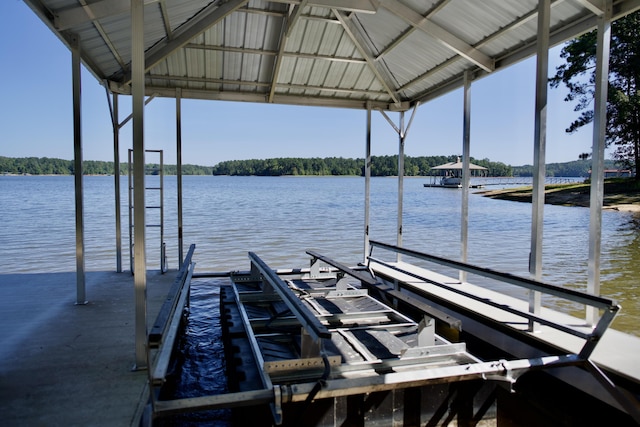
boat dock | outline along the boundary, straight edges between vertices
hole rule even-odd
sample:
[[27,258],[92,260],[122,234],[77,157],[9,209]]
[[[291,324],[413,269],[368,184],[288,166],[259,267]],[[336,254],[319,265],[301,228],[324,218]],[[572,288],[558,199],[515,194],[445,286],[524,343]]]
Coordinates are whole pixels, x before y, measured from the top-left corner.
[[[75,305],[75,272],[64,273],[4,274],[0,276],[0,316],[2,323],[0,338],[0,410],[3,426],[124,426],[139,425],[139,421],[148,399],[148,374],[146,370],[134,371],[134,306],[131,302],[133,291],[133,278],[130,273],[100,272],[86,273],[88,302],[84,305]],[[165,300],[170,286],[175,278],[175,273],[162,274],[150,271],[148,275],[147,302],[148,325],[152,323]]]
[[[403,248],[405,152],[408,132],[420,106],[461,88],[462,144],[440,141],[437,148],[471,157],[472,84],[530,56],[537,56],[534,133],[534,192],[545,187],[546,103],[549,49],[591,30],[599,31],[595,69],[606,71],[611,22],[640,10],[638,0],[607,2],[529,2],[414,2],[182,1],[78,2],[70,0],[23,0],[70,52],[72,85],[76,272],[0,276],[0,312],[4,321],[1,338],[0,405],[3,425],[118,426],[148,424],[177,412],[243,407],[258,408],[259,422],[289,426],[480,424],[481,420],[502,426],[579,425],[640,425],[640,378],[637,361],[640,339],[607,330],[619,308],[613,300],[600,296],[601,203],[591,203],[586,293],[467,264],[469,223],[468,160],[443,178],[450,184],[462,185],[460,263]],[[188,301],[193,265],[184,256],[182,165],[183,105],[194,100],[224,101],[361,110],[364,127],[363,257],[338,261],[310,251],[312,266],[280,274],[251,252],[249,272],[230,274],[235,286],[224,294],[234,390],[227,394],[170,400],[162,398],[172,351]],[[113,133],[115,226],[117,270],[122,271],[120,135],[131,120],[131,153],[129,189],[129,250],[133,274],[85,272],[83,153],[84,140],[105,140],[83,126],[82,65],[104,86]],[[159,227],[161,261],[164,257],[163,209],[146,203],[147,189],[164,195],[162,188],[145,186],[145,153],[149,153],[145,105],[158,97],[175,100],[176,202],[178,260],[183,265],[177,275],[148,273],[146,228]],[[398,138],[396,216],[396,246],[378,242],[370,235],[372,151],[373,112],[381,122],[387,121]],[[596,79],[593,148],[592,200],[603,198],[607,79]],[[532,198],[530,277],[542,277],[544,198]],[[486,278],[516,286],[531,296],[527,302],[487,293],[482,284]],[[585,319],[562,316],[544,306],[545,299],[557,297],[586,308]],[[454,270],[460,280],[417,267],[432,261]],[[117,105],[123,97],[131,97],[131,114],[125,118]],[[146,210],[159,210],[160,222],[147,224]],[[50,66],[39,67],[41,81],[51,82]],[[225,122],[211,114],[211,135]],[[249,115],[237,118],[246,126],[256,126]],[[341,123],[338,136],[351,139]],[[326,232],[327,241],[345,237]],[[418,258],[414,266],[407,265],[406,258]],[[256,209],[255,223],[264,219]],[[342,262],[363,263],[351,268]]]

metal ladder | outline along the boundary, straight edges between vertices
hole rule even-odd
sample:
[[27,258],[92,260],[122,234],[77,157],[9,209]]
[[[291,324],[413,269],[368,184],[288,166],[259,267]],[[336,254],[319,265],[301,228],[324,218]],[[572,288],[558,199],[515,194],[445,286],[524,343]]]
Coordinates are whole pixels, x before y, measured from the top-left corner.
[[[158,163],[145,164],[145,209],[155,213],[151,215],[152,223],[146,223],[146,228],[158,228],[160,233],[159,239],[160,245],[160,269],[163,274],[167,271],[166,248],[166,244],[164,241],[164,182],[163,159],[163,150],[145,150],[145,153],[151,153],[159,156]],[[128,165],[129,229],[130,257],[130,268],[133,275],[134,270],[134,210],[133,195],[134,191],[133,182],[133,149],[128,149]],[[160,177],[157,185],[151,186],[147,186],[147,175],[156,176]]]

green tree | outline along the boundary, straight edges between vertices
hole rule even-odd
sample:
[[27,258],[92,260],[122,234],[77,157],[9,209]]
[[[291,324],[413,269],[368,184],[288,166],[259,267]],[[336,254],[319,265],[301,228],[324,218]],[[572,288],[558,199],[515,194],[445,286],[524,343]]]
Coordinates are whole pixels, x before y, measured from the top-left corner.
[[[640,161],[640,11],[619,19],[612,23],[610,52],[606,142],[608,146],[615,145],[614,158],[626,167],[636,169]],[[592,122],[594,118],[593,105],[595,82],[595,62],[597,38],[596,31],[592,31],[567,43],[561,51],[561,56],[567,62],[557,67],[555,76],[550,79],[551,86],[555,88],[562,83],[568,88],[569,94],[565,97],[565,101],[576,103],[575,111],[580,113],[579,117],[566,129],[566,133],[573,133],[583,126]],[[640,175],[636,174],[636,180],[640,180]]]

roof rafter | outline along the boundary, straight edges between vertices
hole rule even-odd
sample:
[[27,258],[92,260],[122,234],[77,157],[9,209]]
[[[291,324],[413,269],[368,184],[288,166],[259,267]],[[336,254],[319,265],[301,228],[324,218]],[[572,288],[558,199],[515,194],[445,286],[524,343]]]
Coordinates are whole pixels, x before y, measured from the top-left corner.
[[602,15],[605,10],[605,5],[603,0],[574,0],[579,4],[590,10],[593,13],[598,16]]
[[302,11],[306,6],[308,0],[302,0],[300,4],[294,6],[293,11],[292,11],[286,24],[285,38],[288,38],[301,15]]
[[273,70],[271,82],[271,88],[270,88],[267,102],[272,103],[274,98],[277,84],[277,80],[280,73],[280,69],[282,64],[284,49],[285,51],[286,42],[292,26],[290,26],[290,21],[295,12],[294,20],[297,19],[298,14],[295,9],[290,6],[290,14],[283,18],[283,23],[281,28],[280,39]]
[[[176,30],[173,34],[172,40],[166,37],[145,54],[145,70],[147,71],[179,49],[183,47],[187,44],[194,38],[221,21],[226,17],[238,9],[246,5],[249,0],[232,0],[221,5],[214,3],[208,6],[192,19]],[[131,71],[127,70],[122,73],[121,79],[114,78],[124,84],[128,84],[131,79]]]
[[170,19],[167,9],[165,0],[160,0],[159,4],[160,6],[161,14],[164,25],[167,38],[171,39],[173,37],[171,28]]
[[476,49],[445,29],[425,18],[417,12],[397,1],[389,0],[381,0],[380,5],[393,14],[399,17],[418,29],[433,37],[441,43],[488,72],[494,71],[495,67],[494,61],[488,56]]
[[[382,51],[375,59],[378,60],[385,56],[395,48],[401,44],[404,40],[417,30],[417,26],[411,26],[401,34],[388,45]],[[452,0],[440,0],[424,17],[424,19],[429,19],[448,4]]]
[[350,20],[342,14],[344,13],[332,8],[333,13],[340,22],[345,32],[349,37],[361,55],[366,60],[367,64],[380,83],[393,101],[393,103],[398,104],[400,103],[398,96],[387,81],[378,68],[376,62],[371,53],[367,51],[356,35],[356,31],[351,24]]
[[[519,27],[536,18],[538,13],[537,7],[523,15],[517,20],[488,36],[472,47],[477,49],[487,44],[514,29]],[[443,69],[459,60],[459,57],[452,57],[443,62],[409,82],[402,86],[399,91],[407,90],[421,81],[439,72]],[[551,0],[551,8],[567,0]]]
[[[92,21],[116,15],[122,13],[130,12],[131,4],[130,0],[102,0],[92,3],[88,6],[85,4],[71,8],[54,12],[54,26],[59,30],[63,30]],[[144,4],[147,5],[161,0],[145,0]]]
[[[580,19],[560,26],[551,30],[550,39],[550,45],[553,46],[576,36],[592,30],[597,26],[597,16],[593,15],[585,15]],[[497,68],[501,69],[530,56],[535,53],[537,48],[535,39],[531,39],[526,42],[518,49],[502,56],[496,58]],[[460,86],[463,78],[463,72],[437,85],[417,97],[418,100],[424,103],[456,88]],[[640,0],[631,0],[614,6],[612,19],[615,20],[635,11],[640,10]],[[567,0],[556,0],[552,5],[560,3]]]

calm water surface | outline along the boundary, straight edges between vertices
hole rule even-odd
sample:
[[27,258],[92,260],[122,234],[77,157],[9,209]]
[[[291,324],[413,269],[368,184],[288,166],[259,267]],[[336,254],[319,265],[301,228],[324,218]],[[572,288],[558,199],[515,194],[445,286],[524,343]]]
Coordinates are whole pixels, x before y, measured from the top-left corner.
[[[232,177],[188,176],[183,179],[184,199],[184,234],[185,250],[191,242],[196,244],[197,272],[243,270],[249,267],[247,252],[254,251],[273,267],[303,267],[308,265],[307,249],[314,249],[349,264],[362,261],[363,204],[364,179],[352,177]],[[74,177],[26,177],[0,176],[0,256],[12,272],[74,271],[75,267]],[[528,277],[531,204],[488,199],[472,193],[470,197],[469,241],[469,262]],[[615,323],[617,328],[640,336],[640,309],[637,286],[640,275],[640,217],[626,213],[606,210],[603,214],[602,255],[602,295],[618,300],[623,308]],[[460,252],[459,233],[461,194],[458,190],[422,187],[426,178],[406,178],[405,183],[403,227],[405,247],[456,259]],[[543,263],[544,281],[585,290],[587,276],[589,209],[545,205]],[[85,177],[85,237],[87,270],[115,270],[115,234],[113,177]],[[373,178],[372,185],[370,234],[373,239],[395,244],[397,180],[393,178]],[[165,177],[165,238],[170,269],[178,267],[176,177]],[[129,269],[128,240],[128,199],[126,178],[122,178],[122,205],[123,267]],[[147,258],[151,269],[159,267],[159,233],[154,229],[147,229]],[[153,223],[158,220],[150,213],[146,222]]]

